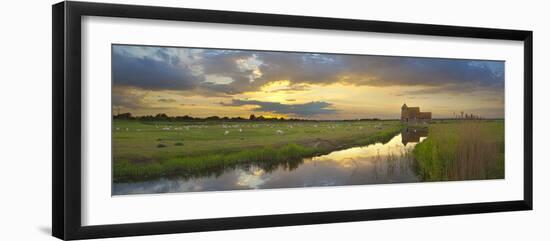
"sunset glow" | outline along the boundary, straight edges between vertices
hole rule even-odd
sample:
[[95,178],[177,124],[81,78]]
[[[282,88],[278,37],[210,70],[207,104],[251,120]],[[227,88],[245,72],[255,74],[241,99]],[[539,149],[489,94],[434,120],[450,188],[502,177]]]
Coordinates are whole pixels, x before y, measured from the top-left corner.
[[113,73],[113,113],[129,112],[136,116],[163,113],[173,116],[189,115],[195,117],[222,116],[246,118],[252,114],[257,116],[329,120],[370,118],[393,119],[399,118],[400,108],[404,102],[412,106],[422,106],[423,110],[432,112],[434,118],[447,118],[462,111],[488,118],[504,118],[504,62],[500,61],[375,56],[359,55],[325,54],[234,50],[113,45],[112,69]]

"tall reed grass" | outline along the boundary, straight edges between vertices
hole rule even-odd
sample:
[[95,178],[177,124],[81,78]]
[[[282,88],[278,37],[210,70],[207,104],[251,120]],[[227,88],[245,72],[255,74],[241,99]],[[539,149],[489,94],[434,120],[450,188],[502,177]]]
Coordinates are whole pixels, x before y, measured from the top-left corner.
[[445,123],[431,124],[429,131],[428,138],[416,146],[413,152],[416,163],[416,170],[423,180],[428,181],[462,180],[493,179],[504,178],[504,121],[458,121]]

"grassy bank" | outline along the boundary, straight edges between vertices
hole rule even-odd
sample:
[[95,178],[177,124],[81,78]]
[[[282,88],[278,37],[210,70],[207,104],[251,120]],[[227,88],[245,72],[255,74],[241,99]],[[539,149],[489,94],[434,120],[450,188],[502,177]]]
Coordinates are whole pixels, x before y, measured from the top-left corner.
[[413,152],[417,165],[417,171],[421,178],[425,181],[466,180],[504,178],[504,121],[447,121],[443,122],[430,124],[428,138],[424,141],[416,146]]
[[235,167],[239,165],[256,164],[269,171],[278,167],[293,168],[297,167],[303,158],[325,154],[337,150],[379,142],[387,142],[401,130],[401,123],[394,121],[313,122],[260,123],[256,122],[233,122],[229,123],[217,122],[192,123],[170,122],[163,123],[116,120],[114,124],[113,137],[113,178],[114,182],[137,181],[163,177],[177,176],[190,177],[219,174],[223,169]]

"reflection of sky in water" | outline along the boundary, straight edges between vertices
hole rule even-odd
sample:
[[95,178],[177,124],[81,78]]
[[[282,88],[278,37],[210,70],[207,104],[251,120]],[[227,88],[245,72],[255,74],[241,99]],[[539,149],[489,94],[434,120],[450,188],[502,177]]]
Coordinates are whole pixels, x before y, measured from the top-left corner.
[[[118,183],[113,185],[113,195],[151,193],[237,190],[246,189],[281,188],[348,185],[415,182],[419,181],[412,169],[412,160],[409,155],[416,143],[408,143],[405,147],[402,143],[401,133],[385,144],[379,143],[362,147],[356,147],[330,153],[326,155],[305,159],[303,163],[295,169],[291,170],[281,167],[269,172],[259,167],[253,166],[227,170],[218,176],[214,175],[206,177],[194,178],[188,180],[180,179],[162,179],[151,181],[131,183]],[[419,141],[423,141],[426,137],[421,137]]]

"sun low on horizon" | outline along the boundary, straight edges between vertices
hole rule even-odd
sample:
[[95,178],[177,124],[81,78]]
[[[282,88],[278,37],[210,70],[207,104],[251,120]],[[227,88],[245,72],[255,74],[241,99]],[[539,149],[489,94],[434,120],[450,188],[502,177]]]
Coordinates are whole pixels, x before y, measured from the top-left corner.
[[410,106],[419,106],[424,111],[432,112],[434,118],[447,118],[461,112],[471,113],[486,118],[504,118],[504,62],[493,60],[476,60],[335,54],[239,50],[121,45],[112,45],[112,105],[114,113],[130,113],[135,116],[152,115],[163,113],[172,116],[206,117],[211,116],[248,118],[251,114],[273,118],[292,118],[324,120],[358,119],[369,118],[392,119],[399,118],[401,106],[405,103]]

